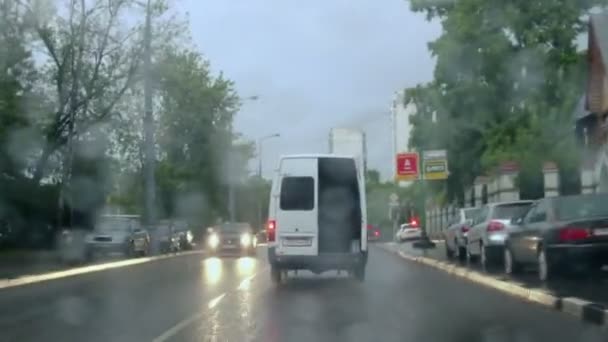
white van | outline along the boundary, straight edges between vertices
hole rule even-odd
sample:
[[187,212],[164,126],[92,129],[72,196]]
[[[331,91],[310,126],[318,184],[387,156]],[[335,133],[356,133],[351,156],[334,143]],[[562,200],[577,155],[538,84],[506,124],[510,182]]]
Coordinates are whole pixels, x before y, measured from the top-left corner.
[[309,270],[317,274],[330,270],[344,270],[360,281],[364,280],[367,261],[367,222],[365,184],[363,172],[356,164],[354,157],[327,154],[325,155],[291,155],[281,157],[273,182],[270,197],[267,232],[268,244],[268,255],[273,282],[279,283],[289,270]]

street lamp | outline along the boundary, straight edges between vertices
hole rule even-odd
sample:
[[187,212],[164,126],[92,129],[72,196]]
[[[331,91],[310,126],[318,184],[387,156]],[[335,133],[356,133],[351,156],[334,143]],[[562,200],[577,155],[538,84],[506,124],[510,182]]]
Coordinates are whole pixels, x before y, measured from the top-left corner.
[[[260,189],[262,189],[263,179],[262,171],[263,171],[262,165],[263,161],[262,150],[263,142],[269,139],[281,137],[279,133],[275,133],[259,138],[257,143],[258,147],[258,175],[260,183]],[[259,198],[257,202],[258,204],[258,226],[260,230],[263,225],[263,207],[262,203],[263,199]]]
[[[235,187],[234,183],[236,177],[230,177],[231,176],[234,175],[236,165],[234,160],[235,158],[233,146],[233,125],[232,120],[229,125],[229,133],[228,131],[230,142],[229,140],[228,163],[230,176],[229,176],[228,189],[229,213],[230,218],[230,222],[234,223],[236,219]],[[248,101],[257,101],[260,97],[256,95],[254,95],[239,99],[242,103]]]
[[153,101],[153,91],[151,81],[151,56],[152,52],[151,43],[152,38],[151,11],[151,4],[149,0],[145,4],[146,13],[144,37],[144,58],[143,62],[144,72],[144,147],[145,162],[144,165],[145,187],[145,220],[147,224],[151,224],[155,222],[156,218],[155,212],[156,198],[155,163],[154,138]]

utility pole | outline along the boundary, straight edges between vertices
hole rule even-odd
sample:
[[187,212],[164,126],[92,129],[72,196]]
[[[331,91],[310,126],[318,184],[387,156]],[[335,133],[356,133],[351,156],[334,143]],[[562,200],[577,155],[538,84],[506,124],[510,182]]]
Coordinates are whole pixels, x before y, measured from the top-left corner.
[[144,166],[145,188],[145,222],[152,225],[156,220],[156,214],[155,210],[156,198],[155,169],[155,154],[154,131],[153,106],[152,102],[151,65],[151,56],[152,52],[151,45],[152,36],[151,17],[151,7],[150,0],[148,0],[146,7],[146,14],[144,38],[144,124],[144,139],[145,159]]
[[[258,139],[257,147],[258,149],[258,170],[257,174],[259,179],[260,185],[260,190],[262,189],[263,183],[263,159],[262,150],[263,142],[268,139],[281,137],[279,133],[268,135]],[[258,197],[258,227],[261,229],[263,225],[263,207],[262,203],[263,199]]]
[[228,179],[228,190],[229,212],[229,222],[234,224],[236,217],[235,188],[236,177],[235,170],[236,167],[235,162],[235,157],[233,139],[233,130],[232,123],[230,123],[229,130],[228,134],[229,134],[228,164]]

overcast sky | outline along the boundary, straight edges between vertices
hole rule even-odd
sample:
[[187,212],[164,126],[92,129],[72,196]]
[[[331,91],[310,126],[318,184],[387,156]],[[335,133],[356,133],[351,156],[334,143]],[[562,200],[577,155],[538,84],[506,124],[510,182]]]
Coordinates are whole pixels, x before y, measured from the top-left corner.
[[236,82],[237,90],[242,97],[257,95],[260,100],[245,103],[236,120],[235,128],[252,140],[268,134],[280,133],[282,137],[265,142],[263,152],[264,174],[268,176],[280,154],[292,153],[327,152],[329,128],[336,126],[361,127],[368,135],[368,167],[379,169],[385,177],[391,173],[391,145],[389,111],[394,92],[431,79],[434,63],[427,49],[427,43],[440,34],[439,24],[425,21],[424,15],[410,12],[408,3],[402,0],[180,0],[180,7],[189,12],[194,42],[210,61],[214,71],[222,70],[228,77]]

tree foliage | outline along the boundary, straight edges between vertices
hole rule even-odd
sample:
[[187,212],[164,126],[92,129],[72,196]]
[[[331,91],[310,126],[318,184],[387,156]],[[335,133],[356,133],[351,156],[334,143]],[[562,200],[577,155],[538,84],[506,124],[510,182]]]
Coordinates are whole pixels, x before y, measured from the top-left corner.
[[[142,172],[143,158],[143,76],[151,76],[154,92],[153,110],[156,124],[157,179],[161,216],[186,216],[196,214],[198,219],[207,221],[226,212],[225,165],[230,149],[240,162],[231,167],[240,179],[247,179],[247,161],[253,156],[253,144],[238,141],[239,135],[232,131],[232,123],[240,104],[233,83],[220,73],[212,74],[209,63],[191,44],[187,25],[166,0],[150,0],[152,27],[152,74],[143,75],[143,33],[147,1],[129,0],[77,0],[58,2],[31,0],[0,0],[0,221],[8,220],[28,230],[33,219],[53,224],[85,224],[103,208],[119,207],[121,212],[140,213],[144,197]],[[57,222],[60,203],[65,203],[67,222]]]
[[417,148],[447,148],[451,175],[448,181],[448,191],[450,199],[461,198],[465,186],[470,185],[476,176],[491,172],[500,162],[510,160],[519,162],[522,168],[520,179],[521,184],[537,184],[541,178],[540,169],[543,162],[549,160],[555,161],[563,168],[572,168],[577,164],[571,125],[571,114],[583,90],[583,79],[585,75],[584,54],[578,53],[575,38],[586,29],[584,14],[597,5],[603,5],[605,1],[546,0],[540,1],[512,1],[507,4],[496,0],[424,1],[412,1],[412,9],[426,14],[429,19],[440,20],[443,29],[441,36],[428,46],[437,62],[433,81],[407,90],[406,98],[417,106],[418,112],[412,119],[414,127],[410,144]]

